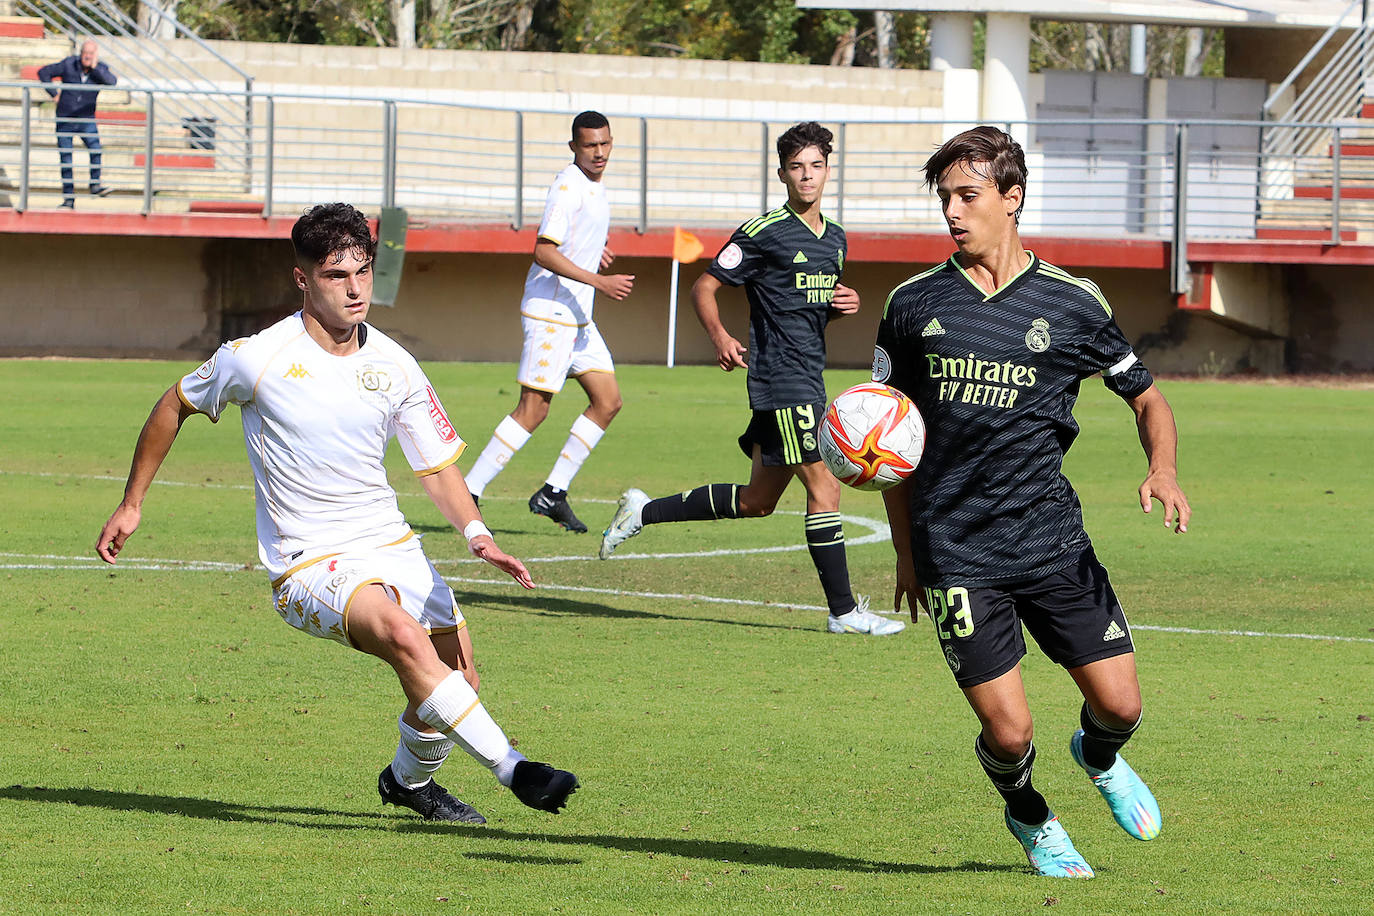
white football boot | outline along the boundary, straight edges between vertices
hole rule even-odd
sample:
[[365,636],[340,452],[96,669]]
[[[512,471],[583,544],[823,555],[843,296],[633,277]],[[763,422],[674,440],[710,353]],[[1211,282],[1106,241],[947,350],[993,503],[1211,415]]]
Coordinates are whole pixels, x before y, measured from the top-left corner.
[[855,633],[878,636],[893,635],[905,629],[905,623],[900,620],[886,618],[869,611],[870,599],[865,595],[858,595],[855,608],[846,614],[837,616],[828,615],[828,631],[837,634]]
[[643,491],[637,488],[630,488],[621,495],[618,504],[618,508],[610,524],[603,533],[603,540],[598,554],[600,559],[607,560],[619,545],[642,530],[642,510],[651,498]]

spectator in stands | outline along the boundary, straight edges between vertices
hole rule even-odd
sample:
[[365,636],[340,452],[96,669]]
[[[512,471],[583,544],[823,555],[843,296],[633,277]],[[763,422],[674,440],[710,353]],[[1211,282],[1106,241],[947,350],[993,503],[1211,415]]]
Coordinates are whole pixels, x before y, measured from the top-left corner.
[[[97,90],[58,90],[48,87],[49,94],[57,99],[56,128],[63,184],[63,208],[73,209],[75,201],[72,162],[73,139],[79,137],[88,150],[90,165],[90,194],[103,197],[112,191],[101,183],[101,148],[96,119]],[[88,40],[82,44],[80,53],[40,68],[37,77],[47,84],[57,80],[68,86],[95,84],[113,86],[118,81],[106,64],[100,61],[96,41]]]

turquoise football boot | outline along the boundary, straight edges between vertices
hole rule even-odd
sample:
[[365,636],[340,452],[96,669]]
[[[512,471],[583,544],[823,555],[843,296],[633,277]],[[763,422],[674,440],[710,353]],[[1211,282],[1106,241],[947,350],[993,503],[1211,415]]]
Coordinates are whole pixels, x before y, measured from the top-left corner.
[[1094,871],[1077,851],[1056,816],[1051,812],[1049,818],[1041,824],[1029,825],[1017,821],[1004,811],[1006,826],[1021,844],[1032,868],[1040,875],[1049,877],[1094,878]]
[[1083,730],[1079,729],[1072,735],[1069,749],[1074,760],[1088,775],[1106,801],[1116,822],[1135,839],[1146,841],[1156,838],[1162,830],[1162,816],[1156,799],[1143,781],[1119,754],[1111,768],[1104,771],[1090,766],[1084,761],[1082,750]]

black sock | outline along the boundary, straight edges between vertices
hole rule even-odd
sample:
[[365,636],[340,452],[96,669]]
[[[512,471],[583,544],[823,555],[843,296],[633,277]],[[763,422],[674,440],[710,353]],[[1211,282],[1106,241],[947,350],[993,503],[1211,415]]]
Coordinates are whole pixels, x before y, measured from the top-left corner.
[[839,616],[847,613],[855,608],[848,571],[842,526],[839,511],[809,514],[805,516],[805,533],[808,550],[815,566],[832,616]]
[[1118,751],[1130,738],[1140,725],[1140,719],[1127,728],[1119,729],[1105,725],[1096,718],[1086,700],[1080,712],[1080,721],[1084,734],[1081,745],[1084,761],[1088,766],[1101,770],[1109,769],[1116,761]]
[[975,752],[980,764],[995,787],[1005,800],[1008,812],[1012,818],[1024,824],[1035,825],[1044,822],[1050,815],[1047,803],[1042,795],[1032,787],[1031,772],[1036,753],[1033,743],[1021,760],[1009,762],[996,757],[988,748],[981,733],[975,741]]
[[735,518],[739,515],[738,484],[707,484],[676,495],[652,500],[643,507],[641,518],[643,524]]

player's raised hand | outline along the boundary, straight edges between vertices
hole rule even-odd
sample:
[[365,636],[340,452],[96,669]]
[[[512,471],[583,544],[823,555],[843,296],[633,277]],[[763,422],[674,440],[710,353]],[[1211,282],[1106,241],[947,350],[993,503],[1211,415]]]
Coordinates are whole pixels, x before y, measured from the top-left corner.
[[831,308],[843,315],[855,314],[860,308],[860,297],[856,290],[837,283],[834,292]]
[[600,269],[604,270],[610,266],[615,261],[615,253],[608,247],[604,247],[600,259]]
[[95,546],[97,555],[107,563],[114,564],[124,544],[137,528],[141,519],[141,511],[136,507],[121,504],[103,526]]
[[601,277],[600,289],[602,293],[617,301],[624,300],[632,291],[635,275],[622,275],[618,274]]
[[717,354],[718,363],[723,370],[729,372],[736,368],[747,368],[747,348],[732,336],[726,334],[713,341]]
[[500,550],[489,535],[477,535],[470,540],[468,546],[471,554],[505,572],[527,589],[535,588],[531,575],[520,560]]
[[1164,526],[1174,528],[1175,533],[1186,533],[1191,514],[1191,510],[1186,497],[1177,482],[1176,475],[1166,471],[1152,471],[1140,486],[1139,493],[1142,510],[1148,514],[1152,511],[1152,498],[1159,500],[1164,508]]

